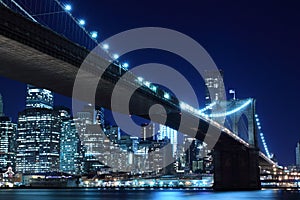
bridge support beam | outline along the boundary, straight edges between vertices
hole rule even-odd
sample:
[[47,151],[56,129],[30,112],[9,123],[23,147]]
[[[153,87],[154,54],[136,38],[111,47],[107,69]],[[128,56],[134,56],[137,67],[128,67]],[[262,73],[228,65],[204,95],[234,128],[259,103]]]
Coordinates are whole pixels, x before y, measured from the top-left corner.
[[229,145],[225,147],[225,145],[221,145],[221,147],[215,148],[213,156],[214,154],[214,190],[257,190],[261,189],[260,177],[259,164],[259,150],[255,148],[247,148],[239,146],[235,146]]

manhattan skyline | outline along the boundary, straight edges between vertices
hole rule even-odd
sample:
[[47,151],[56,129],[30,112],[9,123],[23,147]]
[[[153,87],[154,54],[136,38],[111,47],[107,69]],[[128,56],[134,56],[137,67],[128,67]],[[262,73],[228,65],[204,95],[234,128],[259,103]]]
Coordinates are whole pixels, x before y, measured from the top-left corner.
[[[241,99],[251,97],[257,99],[257,112],[261,119],[265,136],[271,152],[275,154],[280,164],[287,165],[294,163],[294,152],[296,143],[300,138],[297,128],[297,119],[296,115],[300,110],[296,105],[300,95],[297,91],[299,83],[298,78],[300,72],[298,67],[299,61],[297,57],[300,42],[299,37],[300,29],[297,23],[300,17],[296,9],[300,7],[295,3],[281,3],[277,1],[270,1],[260,2],[258,7],[255,3],[239,3],[232,1],[220,2],[214,1],[197,4],[193,3],[187,4],[177,1],[173,1],[168,3],[155,1],[147,6],[143,6],[133,1],[120,4],[116,1],[104,2],[91,1],[87,4],[82,1],[73,3],[74,14],[85,17],[88,28],[99,29],[100,41],[116,33],[132,28],[147,26],[158,26],[170,28],[180,31],[194,38],[205,48],[215,61],[216,65],[224,71],[224,80],[227,91],[232,88],[236,90],[237,98]],[[5,114],[16,120],[17,113],[25,108],[25,97],[26,85],[21,83],[9,80],[1,77],[1,84],[0,91],[3,96]],[[127,59],[132,67],[144,62],[163,59],[162,61],[180,68],[179,64],[158,56],[146,57],[142,52],[135,55],[129,55]],[[71,107],[71,99],[61,96],[55,95],[55,104]],[[216,11],[208,13],[208,8],[213,8]],[[114,27],[109,24],[119,24]],[[198,89],[204,94],[204,90]],[[138,17],[143,15],[147,17]],[[170,3],[172,7],[168,7]]]

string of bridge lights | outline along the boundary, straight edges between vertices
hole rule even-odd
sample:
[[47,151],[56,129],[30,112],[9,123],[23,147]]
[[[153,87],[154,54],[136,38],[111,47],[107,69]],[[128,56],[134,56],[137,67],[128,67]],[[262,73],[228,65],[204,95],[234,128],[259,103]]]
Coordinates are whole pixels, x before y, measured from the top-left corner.
[[[62,3],[58,0],[55,0],[56,3],[71,17],[74,21],[96,44],[101,46],[101,47],[113,60],[117,60],[119,57],[119,55],[115,53],[114,54],[110,54],[109,49],[109,44],[104,44],[100,43],[97,41],[98,33],[97,31],[88,32],[85,28],[86,22],[85,20],[81,18],[77,19],[73,16],[71,12],[72,10],[72,5],[68,3],[66,4]],[[139,83],[147,87],[154,92],[158,91],[157,90],[157,86],[154,85],[148,81],[144,80],[142,77],[138,77],[137,80]],[[201,110],[198,111],[198,110],[189,106],[183,102],[181,102],[181,105],[186,105],[186,107],[189,111],[196,112],[199,114],[211,108],[214,105],[210,105]],[[126,62],[119,65],[119,67],[121,67],[125,70],[127,71],[129,66],[130,65]],[[168,92],[164,91],[164,93],[163,97],[168,100],[172,97],[170,95]]]
[[[205,114],[205,110],[206,111],[213,108],[212,107],[216,105],[216,102],[214,102],[201,109],[197,109],[181,101],[179,104],[181,109],[188,111],[199,116],[211,118],[214,117],[225,117],[241,110],[247,106],[251,103],[251,100],[248,100],[242,105],[237,108],[234,109],[223,113]],[[110,54],[109,49],[109,45],[107,44],[102,44],[97,41],[98,33],[97,31],[93,31],[89,33],[85,28],[86,21],[83,19],[77,19],[73,17],[71,13],[72,9],[72,8],[71,4],[62,4],[57,0],[55,0],[61,7],[64,11],[68,13],[69,15],[80,27],[96,44],[101,46],[101,47],[109,56],[115,60],[119,59],[119,54]],[[263,132],[261,131],[261,127],[258,116],[256,113],[255,118],[256,122],[262,142],[268,158],[271,158],[264,136]],[[138,82],[147,87],[154,92],[158,91],[157,90],[157,86],[155,86],[148,81],[144,81],[143,77],[138,77]],[[128,70],[129,64],[126,62],[119,65],[120,68],[121,66],[124,70]],[[163,97],[166,99],[170,99],[170,94],[166,92],[165,91]]]
[[[82,18],[78,18],[78,19],[73,16],[71,12],[73,8],[71,4],[67,3],[62,3],[58,0],[54,0],[72,19],[90,38],[91,39],[105,51],[112,59],[116,61],[119,59],[119,55],[117,53],[113,53],[113,54],[109,52],[109,48],[110,48],[109,44],[104,43],[106,44],[99,43],[97,39],[98,37],[99,36],[97,31],[92,31],[90,32],[85,29],[86,21]],[[127,71],[129,67],[129,64],[126,62],[122,63],[117,63],[117,65]]]
[[[85,20],[81,18],[77,19],[73,16],[71,12],[73,8],[71,4],[67,3],[62,3],[58,0],[53,0],[61,7],[62,11],[63,12],[67,13],[76,24],[93,40],[96,44],[101,46],[101,47],[113,60],[117,60],[119,57],[119,55],[115,53],[116,54],[110,54],[109,49],[109,44],[105,44],[99,43],[97,39],[98,37],[98,33],[97,31],[93,31],[89,32],[85,29],[86,22]],[[213,103],[200,110],[194,108],[183,102],[180,102],[181,108],[191,112],[194,114],[202,114],[207,110],[212,108],[215,104],[216,103]],[[147,87],[151,90],[156,93],[157,91],[157,86],[154,85],[148,81],[144,80],[141,76],[137,78],[138,83]],[[33,17],[35,16],[30,14],[16,2],[13,0],[10,1],[15,4],[19,9],[33,21],[37,23],[39,22]],[[130,65],[127,62],[117,65],[127,71],[129,66]],[[172,97],[171,96],[168,92],[164,91],[163,99],[164,98],[168,100]],[[61,13],[59,12],[54,12],[57,13]],[[50,14],[48,13],[43,13],[46,14]],[[1,0],[0,2],[3,3]],[[42,14],[37,14],[40,15]]]
[[[97,40],[98,36],[98,32],[97,31],[93,31],[89,32],[85,29],[86,21],[83,19],[76,19],[71,13],[72,9],[72,5],[70,4],[63,4],[58,0],[54,0],[62,9],[62,10],[68,14],[71,18],[96,44],[101,46],[101,47],[113,60],[117,60],[119,57],[119,55],[115,53],[116,54],[110,54],[109,49],[109,44],[103,44],[98,42]],[[180,108],[184,110],[188,111],[195,115],[204,117],[208,118],[215,117],[222,117],[227,116],[239,111],[240,110],[247,106],[250,102],[250,101],[245,102],[244,104],[239,107],[227,112],[207,115],[205,112],[206,111],[213,108],[212,107],[216,105],[216,102],[214,102],[205,107],[201,109],[197,109],[181,101],[180,104]],[[269,152],[267,144],[266,144],[263,132],[261,130],[261,125],[259,120],[258,115],[255,115],[255,119],[264,148],[268,157],[271,158],[271,156]],[[154,92],[156,92],[157,88],[157,86],[155,86],[148,81],[144,81],[143,77],[138,77],[138,82],[152,90]],[[34,17],[30,15],[30,14],[14,1],[12,0],[12,2],[28,16],[34,21],[37,22]],[[119,64],[119,67],[122,67],[124,70],[128,70],[129,65],[126,61],[125,63]],[[170,99],[170,94],[166,92],[165,91],[163,97],[168,100]]]
[[[98,32],[97,31],[93,31],[89,32],[85,29],[86,22],[85,20],[80,18],[76,19],[71,13],[72,9],[72,5],[68,3],[62,3],[58,0],[54,0],[62,9],[64,13],[65,12],[70,16],[75,23],[79,25],[79,26],[96,44],[101,46],[101,47],[109,56],[115,60],[119,59],[119,55],[115,53],[116,54],[110,54],[109,49],[109,44],[103,44],[98,42],[97,40],[98,36]],[[205,107],[201,109],[197,109],[189,105],[184,102],[180,102],[180,108],[184,110],[186,110],[194,114],[203,116],[204,117],[222,117],[230,115],[242,109],[247,106],[250,102],[251,101],[247,101],[247,102],[239,107],[227,112],[221,113],[211,114],[209,115],[205,114],[205,110],[206,111],[213,108],[212,107],[216,105],[216,102],[214,102]],[[142,77],[138,77],[137,80],[140,84],[144,85],[150,89],[154,92],[156,92],[158,87],[154,85],[149,82],[150,81],[145,81]],[[16,2],[13,0],[10,1],[13,3],[32,20],[37,23],[37,20],[24,9]],[[120,68],[121,66],[124,70],[128,70],[129,64],[126,62],[119,65]],[[163,97],[168,100],[171,98],[170,94],[164,91],[164,93]],[[1,3],[5,5],[4,2],[0,1]]]
[[[71,4],[63,4],[58,1],[60,0],[55,0],[61,7],[79,26],[96,44],[101,46],[104,51],[110,55],[110,57],[116,60],[119,58],[119,54],[113,54],[111,55],[108,50],[110,45],[106,44],[102,44],[97,41],[98,33],[97,31],[93,31],[89,33],[85,28],[86,21],[83,19],[78,19],[74,18],[72,14],[71,15],[72,8]],[[213,102],[205,107],[201,109],[198,109],[191,106],[184,102],[180,101],[179,104],[180,108],[189,112],[194,115],[199,116],[205,117],[207,119],[210,117],[217,117],[226,116],[234,113],[242,109],[248,105],[249,101],[244,104],[244,105],[226,113],[219,113],[215,115],[217,116],[212,116],[205,114],[205,110],[206,111],[213,108],[216,104],[216,102]],[[157,91],[157,86],[154,85],[148,81],[144,80],[144,78],[142,77],[138,77],[137,80],[139,84],[143,85],[148,88],[152,91],[156,93]],[[168,92],[164,91],[163,97],[164,99],[168,100],[172,97],[171,96]],[[128,70],[129,64],[126,62],[118,66],[123,68],[124,70]],[[234,134],[232,134],[229,130],[225,129],[228,131],[225,131],[230,133],[237,139],[241,142],[245,142],[239,138]],[[214,124],[220,126],[215,121]]]
[[261,138],[261,140],[263,144],[265,150],[268,157],[271,158],[271,155],[270,155],[268,147],[265,140],[264,133],[263,135],[261,124],[259,118],[257,114],[255,114],[255,120],[259,133],[259,134]]
[[[118,60],[119,56],[118,54],[112,54],[108,51],[110,47],[109,48],[109,44],[102,44],[97,41],[98,35],[98,31],[93,31],[89,32],[85,29],[86,21],[83,19],[77,19],[71,14],[72,8],[72,4],[64,4],[57,0],[53,0],[62,8],[62,12],[66,12],[77,25],[98,45],[114,60]],[[230,115],[246,107],[250,102],[250,100],[237,108],[233,109],[233,110],[222,113],[210,114],[205,114],[205,110],[206,111],[213,108],[217,104],[214,102],[201,109],[197,109],[181,101],[179,103],[181,109],[188,111],[194,115],[203,117],[207,119],[207,120],[214,117],[222,117]],[[268,158],[271,158],[263,133],[261,129],[261,124],[257,114],[255,114],[255,121],[265,150]],[[156,93],[157,91],[157,87],[148,81],[145,81],[142,77],[138,77],[137,80],[139,83],[147,87],[151,90]],[[10,1],[19,8],[26,15],[34,22],[38,23],[38,21],[17,3],[13,0]],[[226,128],[223,127],[223,130],[234,137],[247,145],[247,144]],[[129,66],[130,65],[126,62],[117,65],[127,71]],[[169,100],[171,96],[168,92],[164,91],[163,98]],[[8,6],[5,3],[0,0],[0,1],[4,6]],[[211,123],[218,125],[217,122],[211,121]]]
[[[199,110],[194,108],[191,106],[183,102],[180,102],[180,105],[181,109],[186,110],[196,115],[208,118],[221,117],[225,117],[230,115],[241,110],[247,106],[251,103],[251,100],[250,99],[240,106],[232,110],[226,112],[213,114],[208,115],[204,113],[207,110],[212,109],[212,107],[216,105],[216,102],[214,102]],[[266,142],[265,140],[264,133],[263,135],[261,124],[259,118],[257,114],[255,114],[255,122],[257,126],[262,143],[268,158],[271,159],[272,156],[271,155]],[[233,136],[237,136],[236,135],[231,133],[227,128],[224,128],[224,131],[228,133]],[[238,137],[239,141],[244,142],[239,138]],[[210,121],[213,122],[215,121]]]
[[[101,46],[101,47],[109,56],[115,60],[119,59],[119,55],[115,53],[116,54],[110,54],[109,49],[109,44],[104,44],[100,43],[97,41],[98,33],[97,31],[88,32],[85,28],[86,22],[85,20],[80,18],[76,19],[71,13],[72,9],[72,5],[68,3],[66,4],[61,3],[59,0],[55,0],[56,3],[74,20],[79,26],[96,44]],[[219,113],[212,115],[214,116],[206,115],[204,112],[210,109],[212,109],[212,107],[216,105],[216,102],[214,102],[205,107],[201,109],[198,109],[191,106],[183,102],[180,102],[180,108],[184,110],[188,111],[194,114],[203,116],[204,117],[221,117],[229,115],[234,113],[242,109],[247,106],[250,102],[247,102],[243,105],[240,107],[228,112],[224,113]],[[157,86],[153,85],[149,81],[145,81],[142,77],[138,77],[138,82],[147,87],[154,92],[158,91],[157,90]],[[125,70],[127,71],[129,66],[130,65],[126,62],[119,65],[119,67],[121,67]],[[165,99],[169,100],[171,96],[170,95],[169,93],[164,91],[164,95],[163,96]]]

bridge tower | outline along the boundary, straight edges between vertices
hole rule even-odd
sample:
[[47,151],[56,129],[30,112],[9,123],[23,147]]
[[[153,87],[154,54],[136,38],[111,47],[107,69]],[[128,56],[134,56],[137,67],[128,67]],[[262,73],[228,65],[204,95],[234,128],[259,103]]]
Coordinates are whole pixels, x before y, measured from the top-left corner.
[[[255,99],[243,99],[241,100],[237,99],[233,99],[229,101],[223,101],[218,104],[222,107],[227,107],[227,110],[232,110],[235,108],[241,108],[241,109],[227,116],[227,120],[229,119],[231,127],[230,126],[231,131],[237,135],[238,135],[240,131],[239,128],[239,123],[244,120],[243,117],[247,120],[247,123],[243,123],[247,126],[246,134],[247,138],[242,138],[244,139],[253,147],[258,147],[256,132],[255,127]],[[248,101],[250,101],[250,105],[249,103],[246,107],[243,107]]]
[[[241,144],[232,144],[229,142],[223,141],[215,147],[213,155],[214,155],[214,190],[256,190],[261,189],[260,179],[259,160],[259,151],[257,139],[257,135],[255,127],[255,99],[249,99],[251,100],[250,104],[246,107],[235,113],[230,116],[232,123],[232,128],[234,133],[238,135],[238,125],[239,121],[243,115],[247,118],[248,122],[247,132],[248,138],[249,148]],[[238,107],[246,102],[243,100],[232,100],[235,102],[226,102],[231,103]]]

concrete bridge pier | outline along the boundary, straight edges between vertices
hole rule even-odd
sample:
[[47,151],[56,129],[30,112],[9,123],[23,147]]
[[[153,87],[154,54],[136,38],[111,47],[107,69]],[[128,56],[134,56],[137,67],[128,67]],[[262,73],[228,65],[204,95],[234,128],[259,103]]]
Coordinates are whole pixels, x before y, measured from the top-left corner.
[[218,191],[247,190],[260,190],[261,188],[260,178],[259,161],[259,150],[256,148],[247,148],[240,145],[224,145],[222,144],[215,149],[213,154],[214,166],[214,184],[213,188]]

